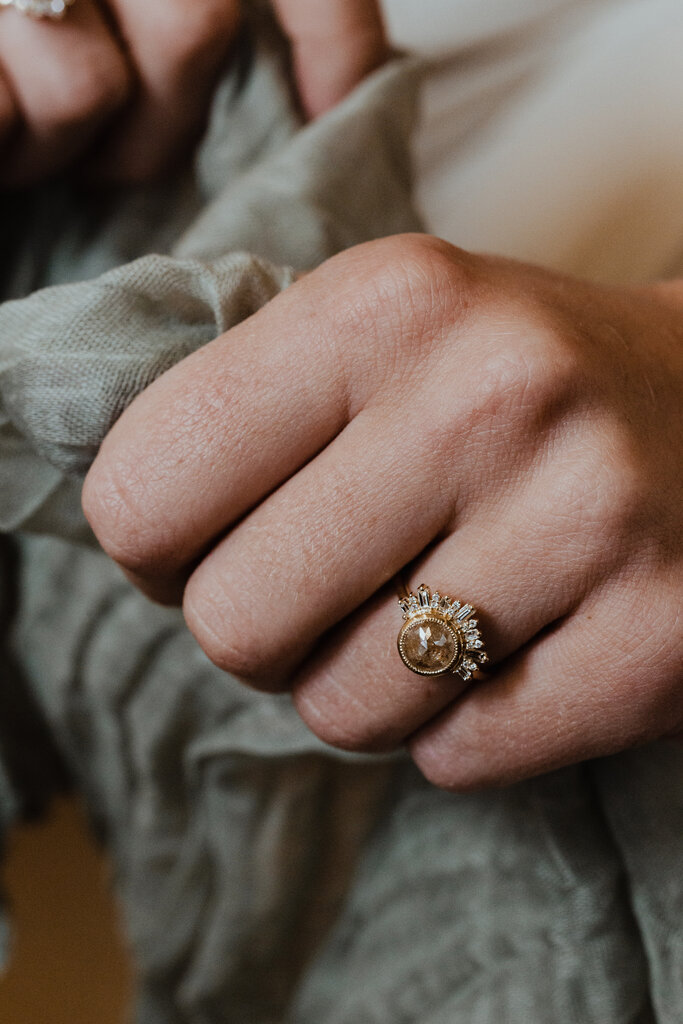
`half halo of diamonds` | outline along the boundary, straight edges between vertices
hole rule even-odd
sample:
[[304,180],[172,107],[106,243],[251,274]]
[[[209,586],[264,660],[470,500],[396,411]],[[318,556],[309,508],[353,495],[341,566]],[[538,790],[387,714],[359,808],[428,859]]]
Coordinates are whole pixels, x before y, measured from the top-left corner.
[[76,0],[0,0],[0,7],[12,7],[20,13],[39,19],[43,18],[58,19],[63,17],[67,8],[73,4]]
[[425,584],[421,584],[416,591],[399,598],[404,624],[400,630],[397,642],[400,656],[408,668],[421,675],[440,675],[450,672],[458,675],[466,682],[470,681],[478,670],[489,661],[473,607],[436,591],[432,593]]

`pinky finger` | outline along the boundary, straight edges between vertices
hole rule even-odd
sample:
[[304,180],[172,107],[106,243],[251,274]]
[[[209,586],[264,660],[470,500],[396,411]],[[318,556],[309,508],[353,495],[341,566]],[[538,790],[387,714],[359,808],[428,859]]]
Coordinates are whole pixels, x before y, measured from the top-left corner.
[[504,785],[587,759],[611,754],[683,729],[682,649],[680,598],[667,582],[658,581],[649,595],[630,583],[609,583],[585,602],[578,611],[500,666],[494,677],[471,688],[458,701],[416,733],[408,743],[413,760],[428,779],[442,789],[465,790]]

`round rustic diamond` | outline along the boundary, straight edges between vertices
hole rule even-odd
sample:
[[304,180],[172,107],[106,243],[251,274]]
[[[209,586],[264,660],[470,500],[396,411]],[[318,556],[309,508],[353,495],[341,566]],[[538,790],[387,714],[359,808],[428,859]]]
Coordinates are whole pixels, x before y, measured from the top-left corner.
[[398,639],[399,652],[403,661],[412,671],[425,675],[439,675],[451,669],[460,657],[462,652],[462,645],[458,632],[440,616],[422,615],[407,622],[400,631]]

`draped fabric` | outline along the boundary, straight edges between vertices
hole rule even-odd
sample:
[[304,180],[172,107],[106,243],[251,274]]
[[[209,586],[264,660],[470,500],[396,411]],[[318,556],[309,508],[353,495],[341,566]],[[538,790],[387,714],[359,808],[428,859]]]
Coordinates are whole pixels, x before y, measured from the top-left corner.
[[[411,198],[411,150],[417,158],[417,200],[431,229],[465,242],[527,254],[511,215],[504,238],[495,205],[509,182],[494,142],[513,132],[515,105],[505,82],[517,74],[533,95],[529,69],[514,71],[513,50],[524,64],[541,47],[547,68],[552,38],[563,54],[609,12],[630,18],[642,4],[603,4],[590,25],[581,4],[536,2],[513,23],[482,19],[481,6],[459,0],[459,32],[432,68],[398,57],[322,119],[303,128],[292,103],[286,56],[271,24],[258,15],[250,27],[249,59],[229,74],[216,93],[208,131],[191,165],[161,185],[98,196],[80,194],[66,181],[2,204],[3,256],[0,315],[0,673],[0,828],[40,808],[68,774],[85,797],[97,833],[108,848],[139,979],[137,1018],[142,1024],[433,1024],[561,1021],[566,1024],[675,1024],[683,1004],[682,904],[683,746],[668,742],[556,773],[495,793],[451,795],[429,786],[405,758],[351,757],[323,745],[301,724],[287,697],[253,693],[208,663],[178,613],[146,602],[98,550],[79,509],[80,482],[109,427],[137,393],[168,367],[260,307],[305,269],[355,242],[421,226]],[[436,184],[435,96],[451,95],[438,181],[452,184],[452,209]],[[464,190],[478,154],[490,154],[486,191],[468,222]],[[589,208],[580,226],[587,253],[619,249]],[[390,22],[397,34],[410,12],[403,0],[390,0]],[[599,265],[615,276],[619,252]],[[654,252],[659,221],[653,220],[648,252]]]

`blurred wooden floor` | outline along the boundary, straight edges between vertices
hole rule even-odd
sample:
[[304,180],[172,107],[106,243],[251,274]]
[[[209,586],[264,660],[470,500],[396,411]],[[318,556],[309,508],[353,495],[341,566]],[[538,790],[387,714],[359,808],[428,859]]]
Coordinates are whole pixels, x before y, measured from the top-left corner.
[[87,836],[80,806],[74,801],[58,801],[48,823],[22,827],[12,834],[2,880],[11,902],[13,949],[8,971],[0,977],[0,1021],[4,1024],[120,1024],[127,1021],[131,980],[130,966],[117,929],[116,913],[108,892],[106,863]]

